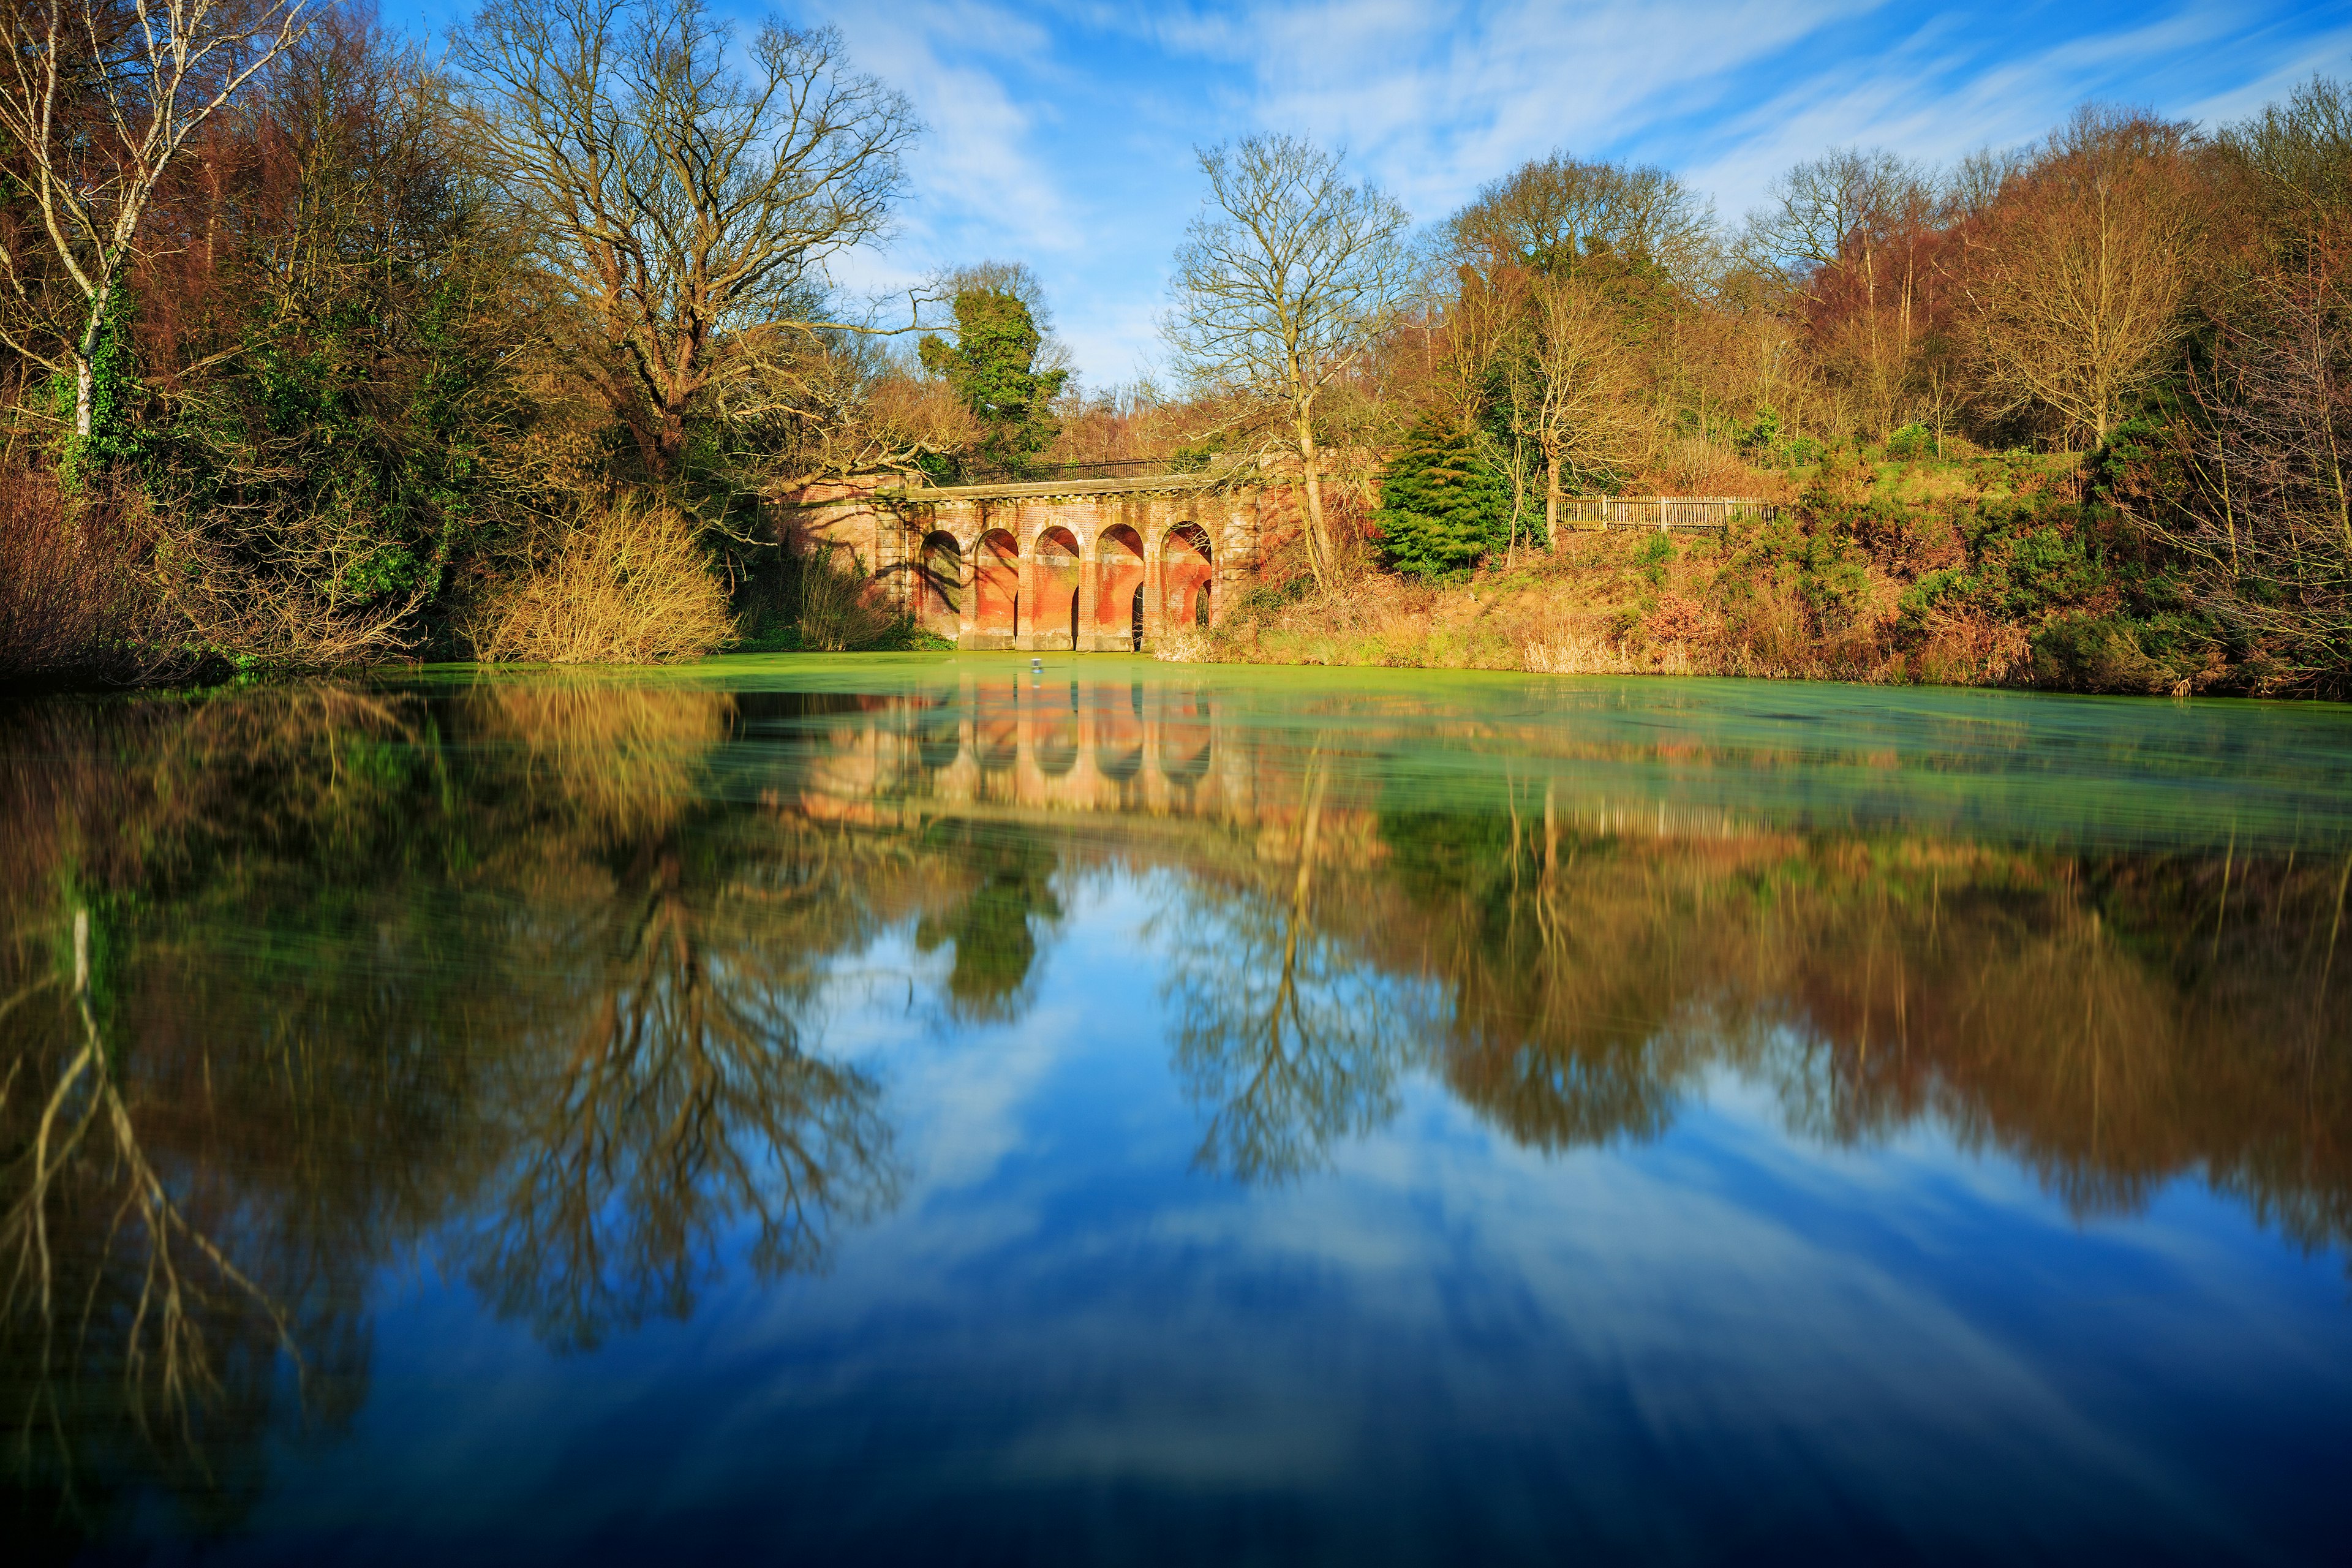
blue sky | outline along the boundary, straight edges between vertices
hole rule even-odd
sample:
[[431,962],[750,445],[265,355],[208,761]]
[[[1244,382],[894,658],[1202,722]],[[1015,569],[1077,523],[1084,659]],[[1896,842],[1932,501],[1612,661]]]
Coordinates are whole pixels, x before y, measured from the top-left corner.
[[[857,64],[905,90],[928,125],[895,242],[839,269],[844,284],[877,290],[950,265],[990,258],[1027,261],[1043,279],[1083,379],[1100,386],[1151,370],[1169,258],[1202,195],[1192,147],[1258,130],[1298,131],[1348,150],[1353,164],[1402,198],[1420,220],[1441,220],[1487,180],[1551,149],[1662,164],[1712,198],[1727,222],[1754,206],[1775,173],[1831,145],[1877,144],[1929,162],[2038,137],[2086,98],[2136,104],[2211,125],[2243,115],[2315,72],[2352,76],[2352,0],[2201,0],[2150,5],[2041,0],[1933,8],[1853,0],[1447,4],[1408,0],[1299,0],[1145,5],[1106,0],[795,0],[776,9],[789,22],[837,26]],[[426,33],[465,14],[463,0],[381,0],[386,23]],[[765,7],[717,0],[720,9],[755,20]]]

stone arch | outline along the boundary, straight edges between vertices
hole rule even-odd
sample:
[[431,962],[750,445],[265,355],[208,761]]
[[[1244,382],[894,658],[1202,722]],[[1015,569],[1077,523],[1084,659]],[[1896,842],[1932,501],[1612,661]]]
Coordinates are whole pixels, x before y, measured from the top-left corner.
[[916,729],[919,758],[924,769],[933,772],[943,771],[954,765],[962,751],[962,713],[960,708],[943,702],[923,708],[918,715]]
[[1077,760],[1080,738],[1078,716],[1074,705],[1055,707],[1052,705],[1032,713],[1031,754],[1040,773],[1047,778],[1057,778],[1071,772]]
[[933,633],[952,639],[958,636],[960,613],[968,592],[963,574],[964,552],[953,534],[944,530],[935,530],[924,538],[919,548],[915,605],[917,620]]
[[1076,538],[1066,526],[1049,526],[1038,534],[1033,548],[1033,605],[1025,606],[1023,618],[1033,637],[1032,646],[1045,650],[1077,647],[1077,612],[1082,556]]
[[992,529],[982,534],[973,552],[973,628],[978,635],[992,639],[1002,637],[1002,642],[992,641],[982,646],[1009,647],[1017,628],[1020,578],[1018,544],[1012,533],[1001,529]]
[[1158,770],[1171,784],[1189,792],[1208,774],[1213,761],[1213,733],[1207,705],[1197,692],[1180,692],[1164,696],[1158,738]]
[[1161,549],[1161,625],[1171,628],[1208,624],[1211,617],[1213,574],[1213,548],[1208,531],[1196,522],[1185,521],[1173,525],[1164,533]]
[[1132,647],[1132,607],[1136,592],[1143,585],[1146,573],[1143,542],[1135,529],[1123,523],[1104,529],[1097,541],[1095,569],[1097,574],[1096,634],[1100,647]]

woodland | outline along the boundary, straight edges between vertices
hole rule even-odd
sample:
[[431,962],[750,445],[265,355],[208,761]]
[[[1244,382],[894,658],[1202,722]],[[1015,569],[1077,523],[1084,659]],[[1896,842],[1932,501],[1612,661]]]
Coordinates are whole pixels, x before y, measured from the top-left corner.
[[[837,35],[776,23],[740,34],[691,0],[498,0],[431,50],[383,29],[363,5],[282,0],[0,0],[12,62],[0,76],[0,679],[117,685],[433,658],[549,663],[653,662],[730,647],[919,647],[853,558],[794,548],[782,521],[812,484],[1024,479],[1121,466],[1205,468],[1276,496],[1280,541],[1213,628],[1171,638],[1163,657],[1704,672],[2150,691],[2352,696],[2352,409],[2342,383],[2352,326],[2339,263],[2352,261],[2352,99],[2317,78],[2241,123],[2200,127],[2126,106],[2087,104],[2038,142],[1931,168],[1882,150],[1833,149],[1789,171],[1737,221],[1668,171],[1559,153],[1498,174],[1456,213],[1414,216],[1322,147],[1274,134],[1201,150],[1202,214],[1175,245],[1161,380],[1089,387],[1076,378],[1037,277],[1021,262],[976,260],[894,299],[856,299],[834,280],[850,253],[883,247],[904,207],[921,108],[848,58]],[[1755,503],[1717,536],[1588,533],[1569,501],[1608,494],[1729,496]]]

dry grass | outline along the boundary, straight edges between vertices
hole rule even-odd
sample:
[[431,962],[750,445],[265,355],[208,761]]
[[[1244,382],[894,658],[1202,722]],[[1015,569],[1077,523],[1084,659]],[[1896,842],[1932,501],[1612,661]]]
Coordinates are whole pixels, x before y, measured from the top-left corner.
[[1549,637],[1530,639],[1522,645],[1518,668],[1530,673],[1573,675],[1654,673],[1674,674],[1706,673],[1694,660],[1692,648],[1681,643],[1643,646],[1638,652],[1631,648],[1628,637],[1612,637],[1604,626],[1588,625],[1569,626]]
[[704,655],[735,637],[725,588],[714,574],[690,519],[676,508],[655,501],[633,500],[587,508],[568,526],[538,542],[527,566],[494,587],[460,632],[478,659],[488,662],[646,664]]
[[840,651],[869,646],[889,633],[899,615],[873,591],[871,578],[860,571],[848,547],[824,542],[812,542],[797,562],[796,623],[802,647],[824,651]]
[[1180,626],[1165,630],[1153,644],[1153,655],[1156,659],[1168,662],[1187,663],[1212,662],[1214,658],[1214,643],[1209,632],[1193,626]]
[[[1258,615],[1240,614],[1220,626],[1202,647],[1188,646],[1161,657],[1316,665],[1483,668],[1555,674],[1739,675],[1770,679],[1998,680],[2009,671],[2000,649],[1979,647],[1988,629],[1956,625],[1918,655],[1895,654],[1883,637],[1901,586],[1891,579],[1874,582],[1871,598],[1843,630],[1827,631],[1798,592],[1769,581],[1757,581],[1737,605],[1718,604],[1719,549],[1711,540],[1676,535],[1675,555],[1662,562],[1643,556],[1655,536],[1614,531],[1571,534],[1555,554],[1540,554],[1512,571],[1487,571],[1461,585],[1439,588],[1387,577],[1374,577],[1328,599],[1308,599]],[[1935,675],[1912,668],[1919,658],[1934,663]]]
[[1631,493],[1642,493],[1654,489],[1675,495],[1726,495],[1763,500],[1781,500],[1788,487],[1784,475],[1755,468],[1722,446],[1696,436],[1674,437],[1659,452],[1651,470],[1633,487]]

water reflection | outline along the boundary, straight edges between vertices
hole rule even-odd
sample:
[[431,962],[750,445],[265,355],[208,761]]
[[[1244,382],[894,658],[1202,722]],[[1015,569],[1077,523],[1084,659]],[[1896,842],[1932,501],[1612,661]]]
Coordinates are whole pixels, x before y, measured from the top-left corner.
[[945,990],[952,1015],[966,1021],[1004,1021],[1021,1015],[1038,951],[1040,932],[1049,934],[1063,912],[1052,884],[1058,861],[1052,844],[1026,831],[986,833],[971,822],[935,824],[919,840],[925,853],[944,862],[971,867],[977,883],[948,910],[929,911],[917,923],[913,937],[918,950],[929,954],[945,945],[953,958]]
[[[1188,899],[1150,934],[1168,947],[1176,1071],[1209,1118],[1196,1163],[1248,1180],[1286,1177],[1319,1164],[1334,1142],[1376,1126],[1393,1114],[1411,1039],[1398,984],[1324,928],[1318,899],[1328,773],[1319,753],[1309,757],[1291,844],[1274,843],[1276,872],[1259,884]],[[1285,848],[1295,865],[1285,886],[1279,856]]]
[[[2335,839],[2185,849],[2046,847],[2032,834],[1860,831],[1601,791],[1565,752],[1396,700],[1282,717],[1198,689],[989,679],[831,696],[543,679],[388,691],[323,683],[169,700],[40,703],[5,717],[0,871],[1,1384],[17,1527],[72,1539],[163,1489],[203,1529],[230,1529],[265,1489],[271,1432],[332,1433],[367,1396],[370,1276],[418,1255],[449,1260],[488,1310],[574,1351],[695,1306],[732,1258],[760,1279],[822,1268],[843,1238],[897,1202],[906,1168],[886,1076],[821,1044],[843,971],[903,932],[951,1029],[1017,1026],[1069,925],[1072,886],[1114,875],[1149,891],[1149,966],[1101,984],[1157,985],[1169,1069],[1197,1113],[1197,1169],[1243,1184],[1299,1179],[1391,1118],[1423,1075],[1519,1146],[1549,1152],[1658,1138],[1724,1072],[1769,1090],[1792,1136],[1861,1146],[1925,1122],[2021,1163],[2077,1213],[2129,1213],[2189,1174],[2302,1247],[2342,1249],[2352,1237],[2352,1037],[2336,969],[2352,858]],[[1685,766],[1691,738],[1662,734],[1654,757]]]

